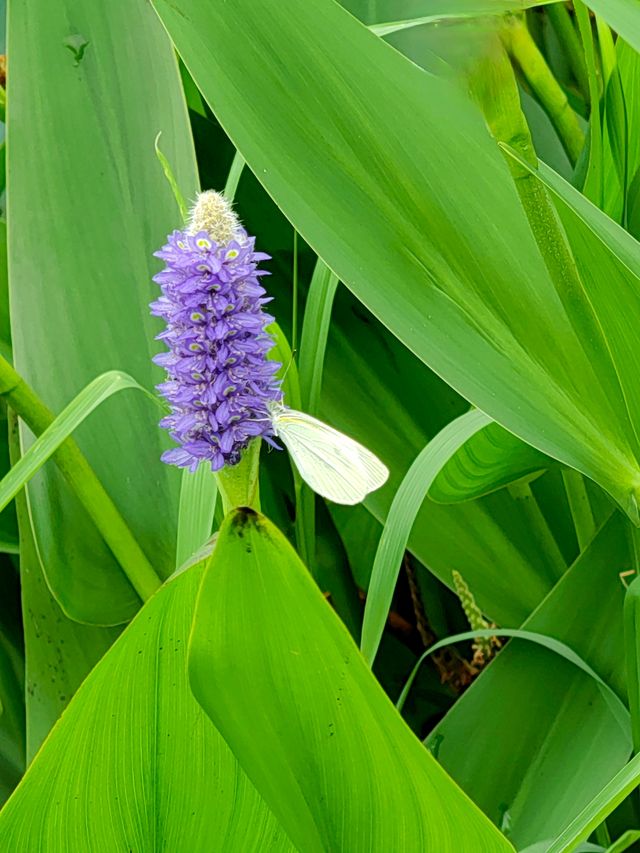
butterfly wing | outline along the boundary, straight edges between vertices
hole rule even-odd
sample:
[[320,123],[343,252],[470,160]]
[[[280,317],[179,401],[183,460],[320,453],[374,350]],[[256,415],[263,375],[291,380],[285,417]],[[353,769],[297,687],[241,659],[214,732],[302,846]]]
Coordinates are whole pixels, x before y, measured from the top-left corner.
[[286,409],[274,415],[273,421],[276,432],[288,449],[303,479],[320,495],[337,503],[354,505],[361,502],[368,493],[380,487],[388,478],[388,470],[373,453],[349,437],[307,414]]

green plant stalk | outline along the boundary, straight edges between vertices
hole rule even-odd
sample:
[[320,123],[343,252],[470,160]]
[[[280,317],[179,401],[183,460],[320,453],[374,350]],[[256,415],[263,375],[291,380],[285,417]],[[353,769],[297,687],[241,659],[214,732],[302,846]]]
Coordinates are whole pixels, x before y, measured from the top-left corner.
[[523,19],[510,17],[503,28],[501,35],[504,44],[511,57],[516,61],[529,85],[549,116],[564,146],[572,165],[576,163],[584,145],[585,138],[577,117],[570,105],[564,92],[549,68],[544,57],[533,40]]
[[555,581],[563,575],[567,567],[561,552],[533,493],[528,483],[521,482],[509,485],[508,490],[513,499],[521,505],[528,521],[530,531],[540,549],[541,553],[545,555],[550,578]]
[[585,61],[580,39],[568,9],[564,3],[553,3],[546,7],[547,14],[564,48],[573,74],[578,84],[582,96],[588,101],[589,97],[589,83]]
[[[608,345],[598,319],[584,289],[569,243],[558,213],[546,189],[526,165],[537,170],[538,163],[530,132],[522,110],[513,70],[503,47],[500,51],[496,50],[475,66],[470,82],[474,96],[478,101],[493,135],[500,144],[513,150],[515,155],[507,156],[507,162],[533,235],[551,279],[572,323],[582,340],[588,341],[598,354],[597,362],[606,373],[601,379],[615,396],[617,404],[624,408],[626,403]],[[509,40],[514,24],[508,23],[501,33],[503,45]]]
[[[308,293],[302,324],[298,364],[300,387],[300,399],[296,405],[310,414],[317,415],[319,406],[324,362],[333,302],[338,284],[338,279],[319,258],[314,270]],[[302,480],[297,471],[294,470],[294,481],[296,504],[296,533],[301,557],[313,575],[315,571],[315,494]]]
[[297,349],[298,333],[298,233],[294,227],[293,236],[293,259],[292,282],[292,323],[291,346],[294,357]]
[[596,526],[583,476],[579,472],[569,468],[563,468],[562,473],[563,480],[580,550],[584,550],[592,539],[596,531]]
[[626,678],[634,754],[640,752],[640,571],[640,530],[629,523],[627,527],[630,539],[632,566],[636,573],[626,592],[623,611],[625,654]]
[[604,822],[597,826],[594,832],[597,843],[598,843],[606,849],[608,849],[611,843],[611,839],[606,822]]
[[228,175],[224,190],[225,197],[231,202],[233,202],[243,171],[245,164],[245,160],[238,150],[236,151]]
[[593,34],[589,9],[579,0],[575,0],[574,9],[582,41],[589,82],[590,99],[589,134],[589,152],[588,166],[582,191],[596,206],[601,206],[603,197],[603,148],[602,121],[600,97],[600,87]]
[[615,45],[610,27],[606,23],[600,16],[596,16],[596,27],[600,51],[601,63],[603,78],[603,82],[605,89],[611,75],[615,69],[617,61]]
[[223,467],[216,475],[219,490],[222,501],[224,515],[238,507],[247,507],[260,511],[259,484],[259,464],[261,440],[252,440],[245,450],[240,461],[236,465]]
[[[52,456],[57,466],[80,500],[142,601],[147,601],[161,585],[160,580],[120,513],[73,438],[67,438]],[[4,358],[0,356],[0,394],[37,437],[54,422],[54,415],[31,388]]]

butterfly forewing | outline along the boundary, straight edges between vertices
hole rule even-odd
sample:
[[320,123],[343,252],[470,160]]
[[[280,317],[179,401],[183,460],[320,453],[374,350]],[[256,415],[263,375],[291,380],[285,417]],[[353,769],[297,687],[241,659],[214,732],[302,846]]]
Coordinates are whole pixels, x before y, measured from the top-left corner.
[[335,429],[305,413],[286,409],[273,415],[273,423],[276,431],[287,447],[301,475],[314,491],[332,501],[344,504],[355,504],[361,502],[368,493],[380,487],[388,478],[388,471],[377,457],[357,442]]

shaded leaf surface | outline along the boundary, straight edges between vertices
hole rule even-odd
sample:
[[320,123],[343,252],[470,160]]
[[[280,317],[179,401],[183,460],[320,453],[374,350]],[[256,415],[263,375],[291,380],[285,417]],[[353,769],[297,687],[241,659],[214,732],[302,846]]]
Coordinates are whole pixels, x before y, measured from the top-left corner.
[[149,602],[87,678],[30,767],[20,786],[0,815],[0,833],[6,850],[88,850],[105,853],[122,850],[149,851],[292,851],[274,819],[240,769],[231,752],[191,694],[186,677],[186,649],[195,600],[202,574],[202,563],[176,577]]
[[638,484],[637,441],[631,421],[616,392],[602,383],[614,371],[609,356],[590,336],[578,333],[581,314],[590,310],[580,297],[577,304],[556,291],[536,246],[506,168],[475,109],[453,85],[415,67],[329,0],[313,0],[292,17],[289,4],[240,2],[212,5],[200,0],[181,0],[178,6],[157,0],[156,6],[192,75],[245,159],[305,239],[349,288],[414,352],[474,404],[530,444],[588,474],[607,488],[629,512],[636,511],[630,496]]

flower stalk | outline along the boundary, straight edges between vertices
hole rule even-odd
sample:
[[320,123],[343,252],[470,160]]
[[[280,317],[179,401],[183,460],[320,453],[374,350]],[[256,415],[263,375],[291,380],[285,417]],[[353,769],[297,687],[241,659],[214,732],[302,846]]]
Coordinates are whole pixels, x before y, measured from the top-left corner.
[[508,53],[519,66],[526,80],[549,116],[562,142],[572,165],[575,165],[584,146],[585,138],[577,117],[570,105],[564,92],[549,68],[544,57],[538,48],[522,18],[510,16],[502,30],[501,36]]
[[[120,513],[77,444],[72,438],[67,438],[53,455],[56,465],[83,505],[142,601],[146,601],[161,586],[161,581]],[[55,416],[7,360],[0,356],[0,394],[35,435],[39,436],[53,423]]]

